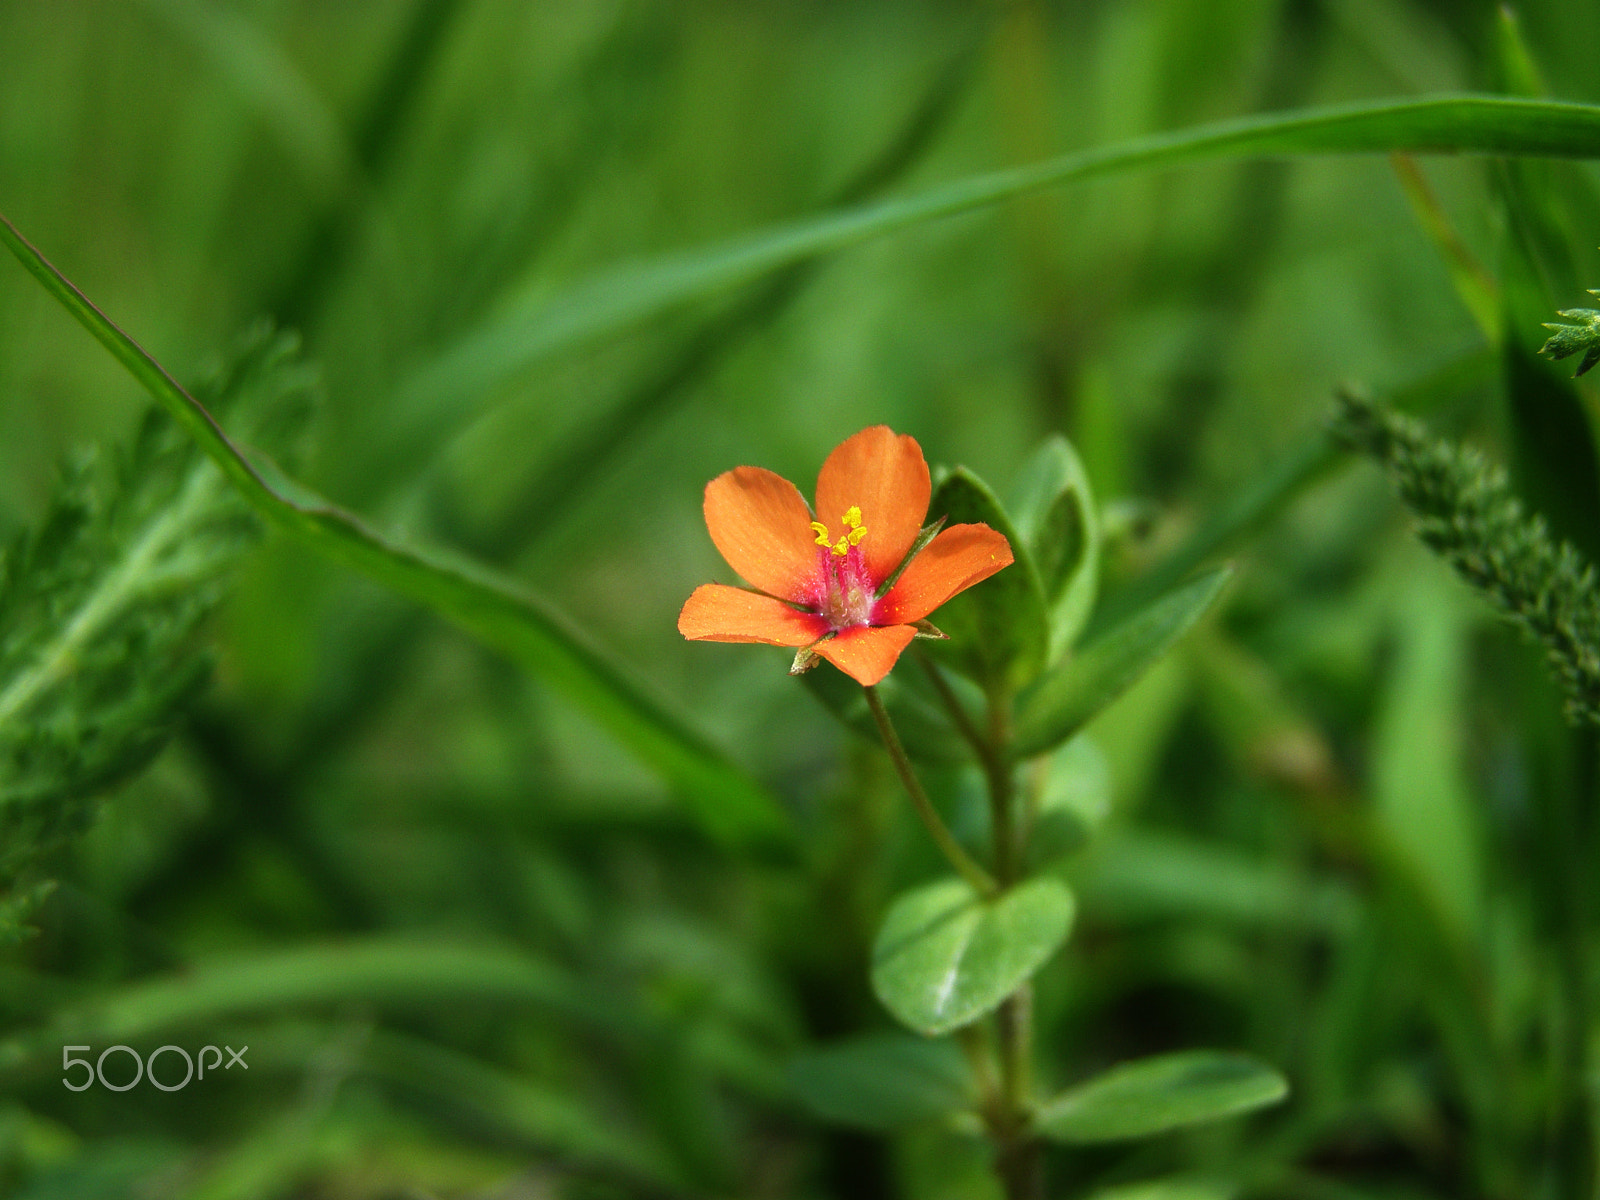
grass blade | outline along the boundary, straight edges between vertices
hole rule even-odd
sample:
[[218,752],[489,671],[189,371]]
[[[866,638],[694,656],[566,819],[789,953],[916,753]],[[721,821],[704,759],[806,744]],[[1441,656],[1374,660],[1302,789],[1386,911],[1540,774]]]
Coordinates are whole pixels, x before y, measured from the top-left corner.
[[522,664],[607,729],[625,746],[672,783],[710,834],[726,844],[771,844],[783,839],[788,826],[772,797],[669,710],[626,677],[560,615],[528,593],[518,582],[445,550],[395,543],[367,527],[361,519],[284,476],[268,458],[247,456],[231,442],[211,414],[52,265],[1,215],[0,238],[24,265],[196,440],[240,492],[265,518],[328,557],[410,597]]
[[1466,153],[1584,158],[1600,157],[1600,106],[1477,95],[1442,95],[1413,100],[1333,106],[1231,120],[1146,137],[956,181],[917,194],[825,213],[714,246],[667,254],[598,274],[551,300],[543,293],[512,302],[502,315],[442,352],[404,383],[391,411],[393,435],[409,442],[416,426],[440,420],[441,411],[463,415],[484,393],[517,372],[560,351],[613,332],[673,306],[747,282],[769,272],[925,221],[979,209],[1027,192],[1079,179],[1226,158],[1353,153]]
[[355,1001],[421,1005],[469,1001],[557,1013],[602,1024],[628,1019],[623,1011],[599,1003],[566,971],[519,948],[487,941],[467,942],[392,936],[265,949],[109,989],[57,1012],[50,1023],[0,1044],[0,1077],[15,1079],[51,1067],[65,1028],[77,1039],[132,1042],[188,1028],[212,1026],[223,1019],[262,1012],[278,1015],[284,1008]]
[[345,198],[359,187],[361,174],[335,112],[307,77],[272,39],[246,18],[223,7],[186,0],[143,0],[143,6],[192,48],[255,114],[319,197],[323,201]]

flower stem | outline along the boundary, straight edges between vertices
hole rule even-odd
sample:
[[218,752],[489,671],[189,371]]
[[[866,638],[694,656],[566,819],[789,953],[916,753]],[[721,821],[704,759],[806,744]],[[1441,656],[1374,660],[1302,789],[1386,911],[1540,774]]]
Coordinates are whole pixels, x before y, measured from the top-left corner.
[[[1025,982],[1001,1004],[995,1015],[999,1046],[1000,1105],[991,1135],[996,1143],[996,1170],[1008,1200],[1042,1200],[1044,1192],[1042,1145],[1029,1128],[1032,1116],[1031,1073],[1033,1022],[1032,987]],[[989,687],[986,753],[980,756],[988,779],[996,874],[1002,889],[1014,884],[1023,870],[1027,830],[1019,823],[1015,812],[1017,796],[1010,752],[1012,699],[1008,689],[997,682]]]
[[935,809],[915,774],[910,761],[874,686],[864,686],[867,703],[894,765],[919,817],[951,865],[973,888],[986,898],[994,895],[998,890],[995,880],[962,848]]
[[929,679],[957,730],[973,749],[980,760],[986,761],[989,756],[989,745],[977,728],[971,717],[939,667],[927,654],[914,647],[913,655]]

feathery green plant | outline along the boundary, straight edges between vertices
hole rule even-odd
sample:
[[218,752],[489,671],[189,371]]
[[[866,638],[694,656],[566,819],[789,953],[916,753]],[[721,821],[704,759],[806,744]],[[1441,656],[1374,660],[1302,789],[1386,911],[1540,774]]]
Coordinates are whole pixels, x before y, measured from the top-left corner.
[[1595,570],[1568,542],[1555,543],[1542,516],[1528,512],[1508,484],[1505,472],[1478,452],[1429,436],[1420,424],[1350,391],[1341,391],[1335,434],[1386,465],[1402,500],[1418,519],[1418,535],[1509,619],[1543,644],[1552,670],[1565,692],[1569,718],[1600,724],[1600,601]]
[[[1557,316],[1580,322],[1575,325],[1545,323],[1544,327],[1554,332],[1541,348],[1540,352],[1558,361],[1580,352],[1584,355],[1574,376],[1581,376],[1600,362],[1600,310],[1581,309],[1559,310]],[[1590,294],[1600,296],[1600,290],[1590,289]]]
[[[165,413],[152,407],[131,444],[122,454],[82,452],[66,464],[48,510],[36,526],[18,534],[0,558],[0,943],[20,936],[27,913],[49,886],[32,877],[41,856],[88,827],[100,795],[144,766],[165,744],[183,707],[208,674],[208,656],[195,637],[196,626],[221,597],[231,568],[258,534],[258,521],[212,463]],[[253,441],[279,451],[295,448],[315,391],[311,374],[297,359],[297,339],[258,326],[200,389],[210,407],[228,412]]]

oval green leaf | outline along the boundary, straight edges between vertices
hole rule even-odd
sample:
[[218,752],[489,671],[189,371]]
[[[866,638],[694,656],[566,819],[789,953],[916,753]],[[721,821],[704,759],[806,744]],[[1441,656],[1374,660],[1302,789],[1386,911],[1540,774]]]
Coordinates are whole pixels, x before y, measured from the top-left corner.
[[981,682],[1000,682],[1015,686],[1035,677],[1044,664],[1049,634],[1047,608],[1037,572],[1027,546],[1006,511],[987,484],[963,466],[950,471],[935,488],[929,508],[930,518],[947,517],[949,525],[982,523],[1006,536],[1015,557],[1013,564],[945,603],[935,614],[936,624],[951,640],[937,644],[936,653]]
[[1123,1064],[1057,1096],[1036,1115],[1036,1127],[1043,1136],[1058,1141],[1078,1144],[1117,1141],[1162,1133],[1176,1128],[1239,1114],[1281,1101],[1288,1093],[1287,1083],[1277,1071],[1246,1055],[1200,1050],[1163,1055]]
[[874,992],[895,1017],[917,1032],[931,1036],[950,1032],[992,1011],[1045,963],[1066,938],[1076,908],[1071,892],[1058,880],[1046,877],[1025,882],[987,902],[961,879],[947,879],[903,894],[890,908],[875,943],[871,975]]
[[1069,737],[1132,684],[1184,634],[1215,601],[1233,570],[1229,566],[1211,571],[1161,597],[1087,645],[1041,678],[1020,700],[1014,747],[1016,757],[1030,757],[1054,746]]
[[1077,639],[1089,617],[1097,595],[1101,536],[1099,519],[1087,475],[1073,447],[1063,436],[1053,435],[1044,442],[1021,473],[1015,495],[1016,523],[1036,567],[1050,616],[1050,642],[1047,662],[1053,662]]
[[1240,1190],[1237,1186],[1228,1182],[1182,1176],[1164,1178],[1117,1186],[1094,1193],[1090,1200],[1233,1200]]
[[803,1106],[824,1121],[882,1132],[938,1120],[972,1107],[970,1076],[962,1055],[952,1041],[930,1040],[896,1032],[864,1036],[802,1053],[790,1064],[790,1087]]

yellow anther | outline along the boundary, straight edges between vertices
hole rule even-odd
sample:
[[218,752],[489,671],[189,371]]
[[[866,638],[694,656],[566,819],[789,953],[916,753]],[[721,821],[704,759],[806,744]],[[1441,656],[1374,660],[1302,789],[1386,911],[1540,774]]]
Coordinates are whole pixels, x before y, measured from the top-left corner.
[[857,506],[853,506],[840,518],[845,529],[843,535],[837,541],[833,540],[826,526],[818,521],[811,522],[810,527],[816,534],[816,544],[830,548],[836,556],[846,556],[851,546],[859,545],[868,531],[861,524],[861,509]]

